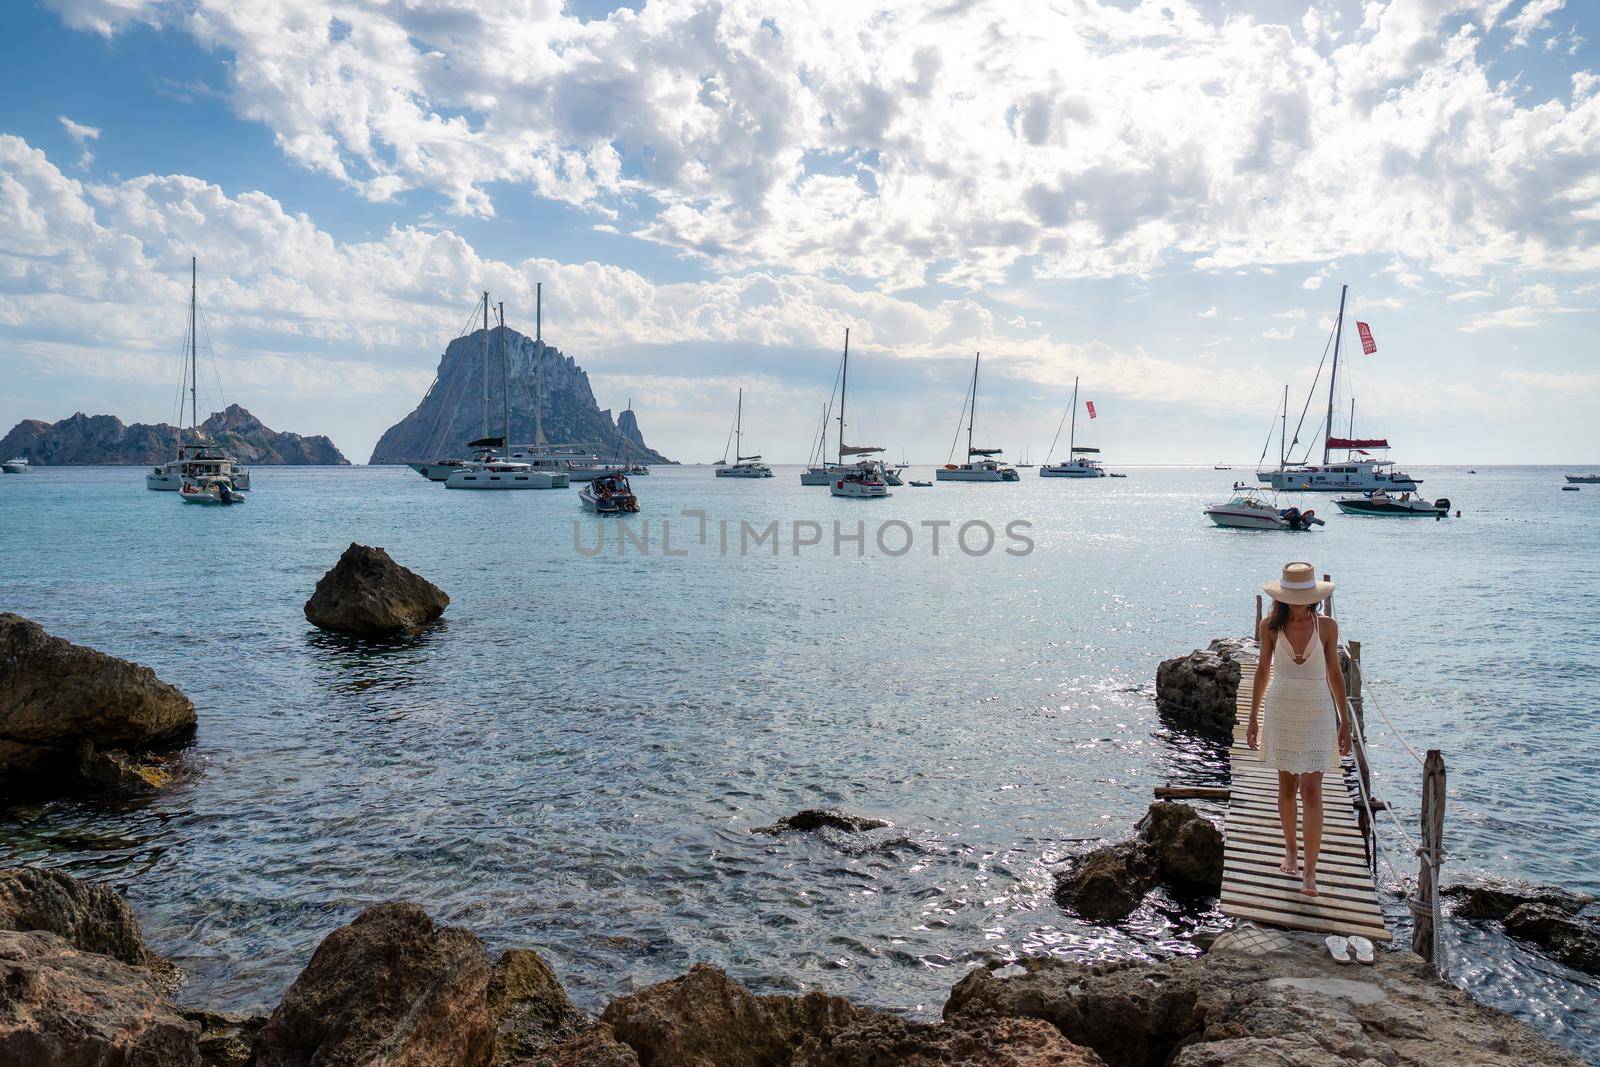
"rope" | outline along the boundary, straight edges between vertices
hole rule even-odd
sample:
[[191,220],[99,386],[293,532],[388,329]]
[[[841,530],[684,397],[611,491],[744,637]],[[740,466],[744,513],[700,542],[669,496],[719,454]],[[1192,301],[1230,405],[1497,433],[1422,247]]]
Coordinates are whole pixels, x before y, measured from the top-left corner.
[[[1380,715],[1396,739],[1417,763],[1421,767],[1426,768],[1425,760],[1405,738],[1397,728],[1380,703],[1375,699],[1371,699],[1372,706],[1378,710]],[[1358,682],[1364,682],[1364,676],[1358,660],[1352,658],[1350,662],[1355,672]],[[1363,707],[1369,698],[1363,683]]]

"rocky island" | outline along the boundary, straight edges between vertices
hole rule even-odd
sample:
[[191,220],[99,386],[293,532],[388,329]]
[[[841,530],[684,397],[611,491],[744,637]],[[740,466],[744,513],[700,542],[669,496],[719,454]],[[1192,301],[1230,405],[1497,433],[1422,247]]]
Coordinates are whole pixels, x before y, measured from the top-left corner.
[[[112,415],[87,415],[80,412],[54,423],[31,419],[20,422],[0,441],[0,456],[24,456],[35,465],[140,465],[162,463],[175,457],[183,429],[169,424],[125,424]],[[270,429],[246,409],[234,403],[221,412],[214,413],[199,426],[201,431],[234,459],[249,465],[345,465],[349,462],[327,436],[307,436]]]
[[[531,443],[535,438],[536,361],[542,374],[541,420],[546,440],[553,444],[570,445],[606,460],[658,464],[672,462],[646,445],[633,412],[627,409],[614,419],[610,409],[600,410],[585,370],[558,349],[508,328],[504,332],[510,390],[511,436],[514,444]],[[417,462],[464,454],[466,442],[483,435],[484,330],[453,339],[441,356],[434,384],[413,411],[383,434],[368,461],[373,465]],[[487,338],[489,354],[489,435],[500,434],[504,397],[499,350],[501,331],[490,328]]]

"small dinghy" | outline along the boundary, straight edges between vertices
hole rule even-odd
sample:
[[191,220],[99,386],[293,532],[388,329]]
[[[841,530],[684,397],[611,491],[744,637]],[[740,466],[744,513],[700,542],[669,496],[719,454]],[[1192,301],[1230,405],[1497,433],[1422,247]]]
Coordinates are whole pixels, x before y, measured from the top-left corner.
[[612,474],[594,479],[580,489],[579,495],[584,508],[598,514],[613,514],[636,513],[640,510],[638,500],[632,491],[627,478],[620,474]]
[[933,483],[926,481],[919,481],[913,480],[908,482],[911,487],[917,487],[922,488],[931,487]]
[[179,497],[184,503],[207,505],[231,505],[245,502],[245,495],[237,490],[229,479],[216,477],[186,480],[179,489]]
[[1304,531],[1325,524],[1310,508],[1303,511],[1297,507],[1279,508],[1275,496],[1269,497],[1264,491],[1247,490],[1239,493],[1226,503],[1210,505],[1203,513],[1219,527],[1242,529]]
[[1562,491],[1571,492],[1576,492],[1580,491],[1580,487],[1576,485],[1566,485],[1561,487]]
[[1417,516],[1441,518],[1448,515],[1451,505],[1447,497],[1430,501],[1409,492],[1394,494],[1381,490],[1377,490],[1358,497],[1342,497],[1335,501],[1340,510],[1350,514],[1401,517]]

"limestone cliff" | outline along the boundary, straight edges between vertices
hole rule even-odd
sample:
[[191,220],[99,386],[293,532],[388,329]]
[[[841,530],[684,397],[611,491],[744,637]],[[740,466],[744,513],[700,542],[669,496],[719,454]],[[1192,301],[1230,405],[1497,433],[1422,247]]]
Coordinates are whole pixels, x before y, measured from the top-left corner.
[[[112,415],[87,416],[81,412],[52,424],[37,420],[22,420],[0,442],[0,458],[22,455],[37,465],[152,464],[168,461],[176,455],[181,429],[167,424],[126,424]],[[211,416],[199,427],[208,438],[235,459],[252,465],[341,465],[349,462],[326,436],[307,436],[271,430],[242,406],[235,404]]]

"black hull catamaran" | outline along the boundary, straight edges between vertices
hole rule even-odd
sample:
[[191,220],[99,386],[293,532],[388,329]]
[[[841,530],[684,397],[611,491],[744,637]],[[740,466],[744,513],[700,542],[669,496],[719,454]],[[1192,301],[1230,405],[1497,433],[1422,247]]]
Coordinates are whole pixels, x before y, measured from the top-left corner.
[[[1286,438],[1287,395],[1284,404],[1283,436],[1280,440],[1280,463],[1277,469],[1258,469],[1256,478],[1278,492],[1306,491],[1319,492],[1416,491],[1420,481],[1394,468],[1393,460],[1372,458],[1371,450],[1388,451],[1389,444],[1386,438],[1355,438],[1354,433],[1354,402],[1352,398],[1350,432],[1345,437],[1334,434],[1334,401],[1340,362],[1343,324],[1348,286],[1343,284],[1333,340],[1333,363],[1329,378],[1326,418],[1323,425],[1323,451],[1320,465],[1306,464],[1305,457],[1293,464],[1288,460]],[[1336,452],[1344,452],[1343,462],[1333,459]],[[1363,333],[1364,346],[1370,341],[1370,334]]]

